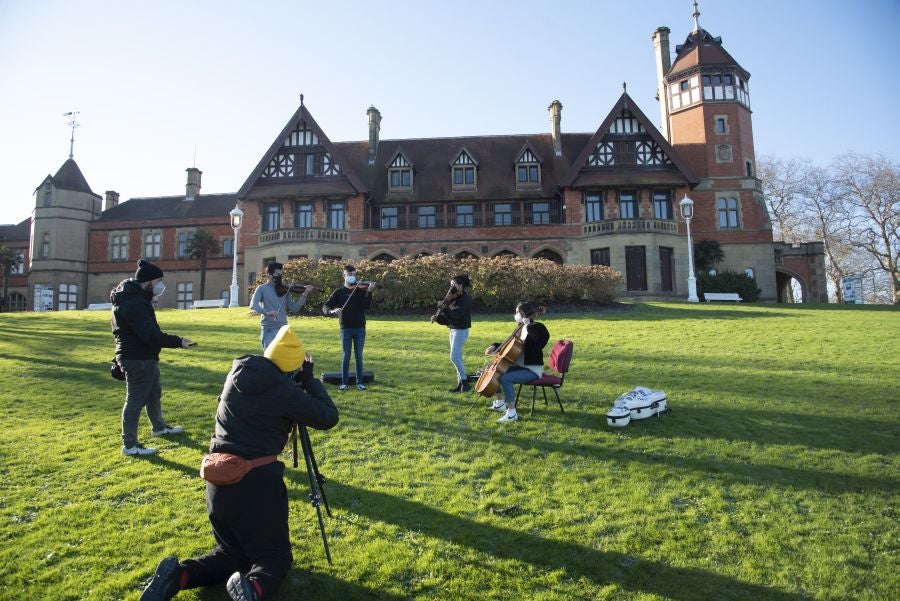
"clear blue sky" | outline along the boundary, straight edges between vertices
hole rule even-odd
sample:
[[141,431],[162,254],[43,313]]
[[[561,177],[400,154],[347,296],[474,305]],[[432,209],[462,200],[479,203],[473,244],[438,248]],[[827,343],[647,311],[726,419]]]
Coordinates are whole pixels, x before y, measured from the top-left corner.
[[[34,189],[68,158],[69,134],[62,112],[80,110],[74,156],[95,193],[116,189],[124,198],[184,194],[185,169],[195,163],[203,172],[203,193],[236,192],[297,107],[299,94],[332,141],[367,139],[366,108],[372,103],[381,110],[383,139],[465,135],[538,133],[549,131],[548,105],[554,98],[563,102],[563,132],[594,132],[620,94],[622,82],[650,119],[658,120],[652,32],[662,24],[671,28],[672,50],[693,28],[691,0],[571,1],[306,1],[104,1],[0,0],[0,174],[0,223],[16,223],[30,215]],[[807,158],[824,165],[843,152],[884,153],[896,160],[900,130],[900,0],[700,0],[700,26],[723,39],[725,47],[751,75],[750,86],[757,153]]]

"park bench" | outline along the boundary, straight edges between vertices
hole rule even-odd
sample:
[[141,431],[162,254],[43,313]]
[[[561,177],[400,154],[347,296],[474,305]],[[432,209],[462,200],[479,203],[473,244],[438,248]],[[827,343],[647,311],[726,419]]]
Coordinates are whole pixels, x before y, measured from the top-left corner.
[[728,301],[741,302],[742,300],[739,294],[735,293],[704,292],[704,297],[706,302],[715,301]]
[[193,309],[204,308],[221,308],[225,307],[225,299],[207,299],[205,300],[197,300],[193,301],[192,306]]
[[95,310],[110,310],[112,307],[111,303],[92,303],[87,306],[86,310],[94,311]]

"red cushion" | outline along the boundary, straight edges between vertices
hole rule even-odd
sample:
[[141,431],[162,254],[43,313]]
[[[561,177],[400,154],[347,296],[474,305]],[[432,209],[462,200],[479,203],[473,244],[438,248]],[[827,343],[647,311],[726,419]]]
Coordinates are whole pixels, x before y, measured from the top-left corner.
[[542,377],[527,383],[526,385],[531,386],[553,386],[560,385],[562,381],[560,377],[555,376],[545,373],[542,376]]

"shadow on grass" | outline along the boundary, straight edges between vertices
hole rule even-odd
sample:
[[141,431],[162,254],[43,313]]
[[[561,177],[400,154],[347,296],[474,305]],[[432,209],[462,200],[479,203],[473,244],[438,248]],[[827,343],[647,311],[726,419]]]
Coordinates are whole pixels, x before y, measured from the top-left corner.
[[[615,463],[637,462],[654,466],[667,466],[675,470],[686,470],[702,474],[714,474],[734,484],[776,485],[786,489],[804,489],[833,491],[893,492],[900,486],[900,481],[890,477],[879,478],[835,473],[769,464],[753,464],[716,455],[697,457],[617,448],[602,444],[590,445],[569,441],[565,442],[516,436],[518,428],[514,425],[500,432],[494,441],[514,445],[524,450],[535,450],[543,454],[559,453],[582,457],[588,456]],[[439,422],[412,417],[407,417],[400,420],[418,432],[429,432],[444,438],[476,442],[483,440],[485,435],[462,424]],[[569,411],[564,415],[549,413],[550,420],[558,421],[558,426],[565,426],[568,420],[577,420],[581,426],[596,429],[598,416]],[[376,413],[360,407],[355,411],[367,420],[387,428],[396,427],[398,417]],[[494,423],[483,426],[493,430]],[[524,426],[526,417],[518,425]],[[589,425],[583,422],[589,419]]]
[[[388,601],[406,601],[409,597],[390,594],[380,591],[376,591],[348,582],[339,579],[325,573],[311,572],[295,568],[288,574],[288,580],[301,581],[301,583],[293,585],[287,581],[283,584],[275,598],[284,600],[297,599],[310,599],[316,601],[324,601],[333,599],[350,600],[374,599]],[[197,591],[199,598],[204,601],[227,601],[232,598],[227,594],[223,582],[222,586],[214,586],[206,587]]]
[[574,580],[583,578],[601,586],[614,584],[628,590],[647,593],[684,601],[707,601],[711,599],[765,599],[771,601],[799,601],[808,598],[798,594],[740,581],[706,570],[675,567],[616,552],[606,552],[567,542],[543,538],[518,530],[479,523],[391,495],[370,491],[339,483],[329,483],[334,493],[329,498],[332,505],[374,520],[382,521],[476,550],[489,556],[526,562],[540,569],[561,570]]

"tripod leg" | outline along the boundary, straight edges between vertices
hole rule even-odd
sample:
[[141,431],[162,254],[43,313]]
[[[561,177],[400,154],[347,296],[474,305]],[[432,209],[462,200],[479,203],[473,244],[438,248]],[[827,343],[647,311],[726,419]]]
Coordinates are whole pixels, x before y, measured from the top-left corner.
[[321,498],[325,506],[328,517],[332,517],[326,495],[324,490],[325,478],[319,470],[309,437],[308,431],[305,426],[301,426],[302,430],[302,439],[305,446],[304,447],[309,456]]
[[319,527],[328,562],[332,564],[332,560],[325,530],[320,504],[320,493],[321,489],[318,485],[316,473],[313,467],[313,462],[311,458],[311,445],[306,428],[300,425],[301,441],[309,479],[310,483],[311,493],[309,497],[312,505],[316,508]]

